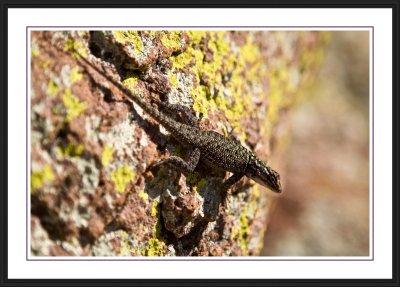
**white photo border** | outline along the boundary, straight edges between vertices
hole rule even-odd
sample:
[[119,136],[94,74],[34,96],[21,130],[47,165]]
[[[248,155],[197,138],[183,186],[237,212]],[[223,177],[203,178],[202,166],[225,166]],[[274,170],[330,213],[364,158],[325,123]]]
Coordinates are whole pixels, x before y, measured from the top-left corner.
[[[392,173],[387,160],[391,160],[391,125],[392,78],[383,73],[392,64],[391,57],[391,9],[301,9],[300,20],[296,9],[200,9],[212,20],[213,27],[203,25],[208,23],[198,15],[198,9],[140,9],[139,14],[132,9],[112,9],[112,17],[109,9],[92,9],[95,13],[89,13],[88,9],[33,9],[10,9],[9,14],[8,48],[9,54],[9,95],[19,95],[15,97],[9,97],[9,158],[13,158],[13,162],[9,161],[9,216],[9,254],[9,278],[65,278],[67,269],[70,278],[264,278],[391,278],[391,179]],[[21,246],[29,247],[28,241],[23,242],[29,229],[29,212],[21,212],[21,205],[27,205],[29,211],[29,201],[24,201],[29,182],[21,180],[21,163],[29,161],[20,150],[31,150],[27,141],[29,128],[29,105],[20,105],[26,102],[25,96],[29,89],[29,76],[26,85],[21,85],[21,77],[28,69],[26,58],[29,41],[28,37],[30,29],[47,30],[104,29],[122,27],[127,29],[125,18],[136,14],[141,16],[135,18],[135,26],[128,26],[133,29],[180,29],[218,29],[229,28],[249,30],[257,29],[272,30],[370,30],[371,52],[370,70],[371,102],[375,91],[379,90],[380,98],[370,104],[371,158],[371,173],[375,163],[375,181],[371,175],[371,188],[376,188],[380,195],[375,197],[371,191],[371,211],[376,208],[376,212],[371,214],[371,225],[376,220],[379,224],[371,226],[371,255],[367,257],[282,257],[274,258],[268,257],[218,258],[209,262],[210,258],[186,258],[186,262],[181,258],[155,259],[117,258],[118,262],[109,258],[50,258],[29,258]],[[376,126],[380,138],[371,137]],[[217,13],[230,16],[217,18]],[[183,20],[172,15],[184,15]],[[207,272],[197,272],[207,267]],[[103,15],[108,21],[101,21]],[[104,22],[111,24],[104,27]],[[159,21],[167,16],[164,22]],[[73,26],[79,22],[81,26]],[[386,169],[378,169],[378,165]],[[25,34],[20,34],[25,29]],[[150,19],[149,14],[154,16]]]

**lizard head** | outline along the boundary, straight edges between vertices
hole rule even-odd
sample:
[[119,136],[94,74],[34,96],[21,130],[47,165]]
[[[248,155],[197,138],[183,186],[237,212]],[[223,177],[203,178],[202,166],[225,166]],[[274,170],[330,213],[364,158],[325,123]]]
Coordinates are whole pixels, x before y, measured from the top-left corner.
[[270,189],[275,192],[280,193],[282,192],[282,190],[280,182],[280,178],[279,174],[262,161],[255,157],[250,160],[246,172],[246,176],[252,179],[258,183]]

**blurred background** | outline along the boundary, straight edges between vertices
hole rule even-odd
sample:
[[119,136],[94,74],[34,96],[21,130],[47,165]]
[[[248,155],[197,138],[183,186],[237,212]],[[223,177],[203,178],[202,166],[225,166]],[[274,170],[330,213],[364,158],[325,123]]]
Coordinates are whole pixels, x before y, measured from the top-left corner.
[[309,95],[297,106],[291,115],[291,130],[287,150],[283,160],[286,164],[285,171],[284,193],[275,202],[274,210],[266,233],[264,247],[261,255],[278,256],[369,256],[369,166],[371,161],[369,155],[369,32],[361,31],[338,31],[331,34],[331,40],[324,64],[316,83],[309,91]]

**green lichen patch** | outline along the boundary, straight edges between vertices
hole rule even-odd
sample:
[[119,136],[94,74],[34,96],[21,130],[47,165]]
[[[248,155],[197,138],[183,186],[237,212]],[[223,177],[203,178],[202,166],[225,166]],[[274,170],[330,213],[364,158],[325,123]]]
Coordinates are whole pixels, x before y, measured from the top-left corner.
[[147,201],[149,199],[149,195],[145,192],[143,190],[138,193],[139,199],[140,197],[143,201]]
[[74,118],[82,114],[87,108],[87,106],[85,102],[81,102],[77,97],[73,96],[70,89],[66,89],[64,93],[63,100],[63,102],[66,108],[67,108],[67,112],[66,121],[69,122]]
[[250,227],[250,218],[255,216],[255,214],[251,214],[247,205],[242,206],[238,211],[240,211],[239,215],[239,219],[237,223],[233,226],[231,231],[230,238],[232,241],[237,242],[240,247],[241,251],[243,257],[244,256],[248,255],[249,247],[249,242],[251,238]]
[[82,80],[83,74],[80,72],[78,67],[74,67],[70,72],[70,82],[71,86],[72,84],[81,80]]
[[152,217],[156,217],[158,213],[158,201],[156,200],[154,200],[152,205],[151,214]]
[[160,241],[165,243],[166,241],[166,239],[163,233],[163,227],[162,222],[160,218],[161,214],[160,211],[161,207],[158,200],[154,200],[152,205],[151,216],[157,218],[156,224],[152,227],[153,236]]
[[101,160],[103,167],[107,166],[112,160],[113,159],[113,155],[115,151],[111,146],[107,145],[105,145],[101,155]]
[[126,77],[123,81],[122,83],[133,92],[137,94],[138,92],[138,85],[140,82],[140,81],[137,74],[131,71],[127,73]]
[[139,31],[127,30],[117,30],[113,32],[115,39],[119,42],[124,45],[127,44],[131,46],[133,50],[139,53],[142,53],[144,48],[142,39],[138,32]]
[[191,40],[191,44],[194,45],[195,45],[199,44],[202,39],[206,37],[207,33],[206,31],[196,30],[190,30],[192,31],[188,31],[189,36]]
[[45,184],[50,184],[55,178],[54,172],[53,171],[50,165],[46,164],[41,170],[33,171],[31,173],[31,192],[35,191],[34,190],[42,188]]
[[248,36],[248,40],[243,46],[239,48],[232,46],[227,31],[188,31],[191,41],[188,48],[183,52],[175,56],[171,57],[173,68],[169,75],[173,87],[183,87],[176,80],[176,74],[180,71],[186,69],[190,71],[193,78],[191,87],[185,87],[188,91],[194,100],[193,107],[194,111],[208,118],[210,113],[216,112],[224,114],[237,133],[242,135],[242,139],[245,139],[243,124],[240,122],[244,115],[251,113],[255,108],[251,95],[256,94],[251,88],[264,80],[265,73],[262,73],[260,48]]
[[146,247],[142,249],[142,252],[141,252],[143,256],[163,256],[167,254],[166,246],[165,242],[162,241],[156,238],[150,238],[148,242]]
[[250,238],[250,229],[248,217],[247,207],[245,205],[240,216],[240,220],[239,239],[240,246],[242,251],[243,255],[247,255],[248,253],[248,242]]
[[47,88],[46,93],[50,96],[54,96],[58,94],[59,92],[60,94],[61,89],[56,83],[54,80],[50,80],[47,86]]
[[120,234],[121,236],[120,246],[120,250],[119,254],[122,256],[129,256],[132,254],[133,248],[133,247],[130,241],[130,236],[124,231],[122,229]]
[[43,60],[38,60],[38,66],[43,69],[45,70],[49,68],[50,64],[52,64],[52,61],[50,59],[47,59]]
[[60,157],[79,157],[83,152],[85,148],[83,144],[67,144],[69,145],[62,146],[58,146],[57,148],[57,152]]
[[40,50],[39,52],[39,48],[35,42],[32,42],[31,49],[31,57],[33,58],[39,56]]
[[162,32],[161,41],[163,45],[164,46],[169,49],[177,50],[180,49],[182,45],[181,41],[181,36],[182,32],[178,31],[171,31],[169,32]]
[[68,51],[72,52],[73,57],[77,59],[78,58],[81,56],[85,58],[87,58],[88,55],[85,46],[82,41],[76,40],[72,39],[74,38],[69,37],[65,42],[64,49],[64,51]]
[[157,218],[157,222],[152,228],[153,237],[148,240],[145,244],[141,251],[142,256],[163,256],[167,255],[167,248],[166,241],[163,235],[162,230],[162,224],[160,218],[160,205],[158,204],[158,200],[154,200],[152,205],[151,212],[151,216]]
[[130,181],[132,181],[135,176],[135,175],[134,171],[126,164],[121,167],[118,168],[112,172],[111,177],[112,181],[114,182],[115,188],[117,192],[121,193],[125,192],[125,189],[127,185]]

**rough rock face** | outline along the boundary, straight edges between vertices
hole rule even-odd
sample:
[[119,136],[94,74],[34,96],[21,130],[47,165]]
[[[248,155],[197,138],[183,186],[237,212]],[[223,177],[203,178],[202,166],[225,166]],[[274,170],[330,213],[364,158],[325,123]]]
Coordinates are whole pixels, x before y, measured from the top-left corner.
[[[80,59],[78,53],[151,103],[159,101],[186,106],[195,112],[201,128],[214,130],[227,136],[233,135],[279,171],[279,154],[283,151],[285,115],[295,99],[315,74],[321,62],[328,34],[315,32],[207,31],[146,31],[44,32],[36,31],[31,33],[31,183],[30,187],[31,209],[31,254],[42,256],[189,256],[258,255],[261,247],[274,197],[271,192],[245,179],[236,184],[228,195],[222,193],[221,183],[229,174],[201,164],[187,177],[167,168],[152,169],[150,165],[170,155],[186,157],[188,151],[169,135],[160,125]],[[184,115],[171,115],[184,120]],[[281,179],[285,182],[284,171]]]

